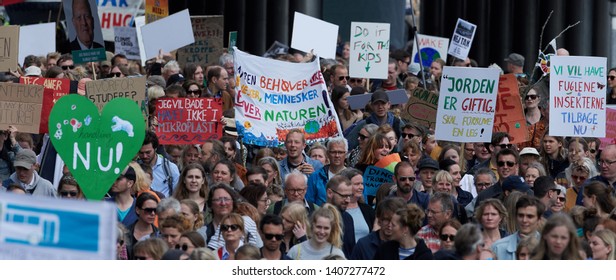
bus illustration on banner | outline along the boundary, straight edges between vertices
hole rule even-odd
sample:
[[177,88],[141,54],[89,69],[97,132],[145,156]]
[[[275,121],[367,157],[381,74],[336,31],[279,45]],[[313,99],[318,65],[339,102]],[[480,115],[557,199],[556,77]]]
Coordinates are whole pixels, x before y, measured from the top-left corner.
[[60,221],[58,215],[37,212],[13,209],[7,209],[3,212],[2,225],[8,229],[4,232],[0,233],[0,240],[9,243],[25,243],[35,245],[58,244],[60,239]]

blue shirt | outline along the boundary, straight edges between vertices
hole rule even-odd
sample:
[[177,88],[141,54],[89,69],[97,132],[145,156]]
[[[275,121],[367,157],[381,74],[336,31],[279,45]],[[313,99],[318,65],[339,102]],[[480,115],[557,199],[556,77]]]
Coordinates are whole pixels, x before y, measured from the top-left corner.
[[[180,174],[178,167],[172,162],[164,158],[158,154],[156,164],[152,167],[153,171],[153,178],[151,186],[151,190],[157,191],[163,194],[167,197],[170,197],[171,194],[168,183],[168,176],[170,176],[172,181],[172,186],[174,189],[177,185],[179,180]],[[165,160],[169,170],[170,175],[167,175],[165,169],[164,162]]]

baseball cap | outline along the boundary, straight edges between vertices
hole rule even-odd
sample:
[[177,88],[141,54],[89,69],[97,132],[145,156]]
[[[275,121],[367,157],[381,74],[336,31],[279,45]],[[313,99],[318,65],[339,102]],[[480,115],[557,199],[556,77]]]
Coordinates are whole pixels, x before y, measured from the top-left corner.
[[42,73],[40,68],[36,66],[30,66],[25,69],[25,76],[41,76]]
[[524,66],[524,63],[525,59],[522,55],[515,53],[511,53],[508,57],[503,60],[510,63],[511,63],[517,66]]
[[236,126],[236,122],[234,118],[223,118],[226,120],[226,124],[224,127],[224,132],[230,135],[234,136],[238,136],[238,134]]
[[111,67],[111,62],[106,60],[101,62],[101,67]]
[[511,192],[515,190],[520,192],[525,193],[530,189],[529,185],[524,182],[521,176],[512,175],[508,177],[503,181],[502,186],[503,191],[507,190]]
[[374,92],[371,97],[371,103],[374,103],[380,101],[385,102],[385,103],[389,102],[389,98],[386,92],[382,90],[378,90]]
[[129,180],[136,181],[136,173],[134,169],[129,165],[121,175],[122,176]]
[[418,163],[418,170],[426,169],[430,169],[439,170],[439,166],[437,162],[433,159],[430,157],[423,157]]
[[527,148],[523,148],[519,154],[519,156],[527,155],[531,155],[540,156],[540,155],[536,149],[531,147],[525,147]]
[[14,164],[15,167],[22,167],[27,169],[31,169],[32,167],[36,162],[36,154],[31,150],[27,149],[23,149],[16,153]]
[[170,76],[167,82],[166,87],[168,87],[171,85],[176,84],[176,83],[185,81],[185,79],[183,75],[178,73],[179,74],[175,74],[171,76]]

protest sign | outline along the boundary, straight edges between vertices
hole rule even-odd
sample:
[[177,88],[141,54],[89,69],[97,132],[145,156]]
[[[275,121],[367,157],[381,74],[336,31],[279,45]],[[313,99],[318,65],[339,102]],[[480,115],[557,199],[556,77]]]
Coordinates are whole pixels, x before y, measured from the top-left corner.
[[367,167],[363,175],[364,193],[364,199],[369,205],[373,205],[373,201],[380,186],[385,183],[392,183],[394,173],[386,169],[370,165],[372,166]]
[[116,98],[121,97],[127,98],[132,100],[140,107],[143,114],[147,118],[146,87],[146,76],[139,76],[141,77],[119,78],[106,79],[94,81],[90,81],[86,83],[86,95],[90,101],[94,103],[100,111],[101,111],[105,104]]
[[[144,10],[142,4],[142,0],[127,0],[111,1],[107,0],[103,1],[97,0],[98,6],[98,13],[104,41],[114,41],[114,27],[121,26],[131,26],[135,16],[144,14]],[[161,2],[165,0],[155,0]]]
[[388,69],[390,40],[390,23],[384,23],[351,22],[351,29],[350,50],[349,65],[349,73],[350,77],[384,79],[387,79]]
[[456,25],[448,51],[448,53],[455,57],[463,60],[467,58],[469,53],[476,30],[477,26],[471,23],[466,21],[459,18]]
[[603,149],[608,145],[612,144],[616,144],[616,106],[610,105],[608,105],[606,109],[606,137],[600,139],[601,141],[600,148]]
[[142,27],[145,26],[145,16],[135,17],[135,23],[138,43],[139,49],[139,53],[140,59],[142,66],[145,66],[145,63],[147,59],[146,56],[145,52],[145,48],[143,44],[143,40],[141,30]]
[[338,31],[338,26],[298,12],[295,12],[293,25],[291,47],[308,53],[312,50],[315,55],[324,58],[328,58],[335,59]]
[[19,48],[19,33],[20,27],[18,26],[11,25],[7,26],[0,26],[0,72],[8,72],[12,70],[16,70],[18,66]]
[[69,94],[70,88],[70,79],[61,79],[23,76],[19,78],[21,84],[29,84],[40,85],[44,87],[43,96],[42,108],[41,112],[40,119],[39,133],[48,133],[48,120],[51,109],[58,99],[65,95]]
[[505,75],[501,75],[499,80],[497,100],[496,105],[497,105],[495,114],[493,132],[498,132],[500,131],[508,133],[510,143],[520,143],[528,141],[528,133],[526,121],[519,92],[518,82],[516,76],[513,74],[507,74]]
[[170,52],[180,48],[191,44],[195,42],[189,13],[187,9],[145,25],[141,28],[141,32],[145,53],[147,59],[156,57],[161,49],[165,52]]
[[412,93],[401,113],[401,118],[409,122],[414,123],[433,129],[435,128],[439,95],[423,88],[417,87]]
[[[347,101],[351,110],[364,109],[365,107],[370,101],[373,93],[366,93],[364,94],[349,96],[347,99]],[[386,91],[391,105],[406,104],[408,100],[408,97],[404,89],[398,89],[396,90]]]
[[415,67],[416,69],[420,69],[419,65],[420,61],[419,56],[417,49],[417,45],[418,43],[421,50],[421,60],[424,68],[430,68],[432,62],[438,58],[440,58],[447,62],[447,49],[449,45],[449,39],[447,38],[426,35],[418,34],[416,36],[417,44],[413,44],[413,50],[411,58],[411,65]]
[[235,112],[236,126],[239,134],[243,135],[244,143],[262,146],[277,146],[282,145],[289,130],[294,129],[299,129],[304,132],[305,139],[310,142],[342,135],[341,128],[322,75],[319,68],[318,60],[306,63],[293,63],[268,59],[247,54],[235,48],[234,53],[234,62],[236,85]]
[[45,23],[43,24],[38,24],[23,26],[20,27],[19,32],[19,54],[18,63],[23,64],[24,60],[27,55],[45,56],[51,52],[55,52],[56,48],[56,23]]
[[187,63],[196,63],[202,65],[218,65],[218,59],[222,54],[224,50],[223,42],[224,36],[224,20],[223,16],[196,16],[190,18],[192,26],[192,30],[194,37],[194,43],[181,48],[177,52],[177,60],[181,65],[185,65]]
[[550,136],[606,137],[606,88],[607,74],[606,67],[607,59],[602,57],[558,56],[553,56],[551,60],[550,81],[550,91],[549,132]]
[[96,0],[62,0],[62,5],[66,18],[66,24],[71,51],[88,50],[102,48],[104,49],[104,41],[101,29],[101,24],[97,16],[98,12]]
[[115,38],[114,36],[115,44],[115,54],[124,54],[128,59],[135,60],[139,60],[140,56],[138,40],[136,30],[136,28],[132,27],[115,27],[114,30]]
[[106,103],[101,113],[96,105],[82,95],[70,94],[59,99],[52,109],[49,119],[49,133],[51,142],[73,176],[77,181],[86,198],[93,200],[101,200],[109,190],[116,179],[135,156],[142,146],[145,135],[145,124],[139,108],[132,100],[125,98],[116,98]]
[[457,142],[490,142],[493,128],[499,77],[499,70],[487,68],[449,67],[445,66],[443,70],[441,85],[439,96],[435,132],[436,140],[447,140]]
[[114,203],[102,202],[97,202],[36,196],[17,195],[9,193],[4,193],[0,198],[0,236],[0,259],[7,260],[75,260],[80,259],[87,260],[114,260],[118,257],[116,253],[117,233],[117,211]]
[[169,15],[169,5],[168,0],[145,0],[145,18],[147,23],[150,23],[165,17]]
[[161,144],[183,145],[186,144],[202,144],[209,139],[219,139],[222,135],[223,126],[220,122],[222,115],[222,100],[213,98],[159,98],[156,102],[156,113],[158,125],[155,130]]
[[13,125],[17,127],[20,132],[39,134],[41,112],[43,101],[44,90],[43,86],[37,85],[27,85],[11,83],[0,83],[0,130],[7,130],[9,125]]

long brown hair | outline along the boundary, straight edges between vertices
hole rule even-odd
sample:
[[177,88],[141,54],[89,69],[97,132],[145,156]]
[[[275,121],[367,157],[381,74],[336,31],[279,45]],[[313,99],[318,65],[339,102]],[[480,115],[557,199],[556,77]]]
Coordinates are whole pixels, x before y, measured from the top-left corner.
[[173,194],[173,197],[179,200],[188,199],[189,193],[184,182],[185,177],[186,178],[188,171],[195,169],[197,169],[202,173],[204,183],[203,184],[199,191],[199,195],[206,200],[208,199],[209,189],[207,183],[205,171],[201,165],[196,163],[192,163],[194,164],[190,164],[183,169],[181,174],[177,185]]
[[371,165],[377,162],[375,153],[376,149],[384,147],[385,145],[389,146],[390,144],[389,140],[382,134],[377,133],[369,138],[366,149],[362,152],[360,157],[359,162],[360,163]]

